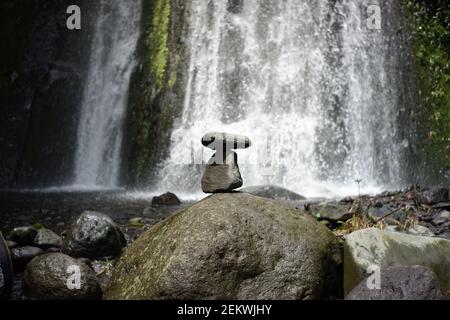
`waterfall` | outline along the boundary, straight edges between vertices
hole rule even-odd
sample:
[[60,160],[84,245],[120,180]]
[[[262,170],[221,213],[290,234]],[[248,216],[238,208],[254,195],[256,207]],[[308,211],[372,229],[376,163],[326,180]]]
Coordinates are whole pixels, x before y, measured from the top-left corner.
[[[191,0],[187,6],[188,37],[185,44],[190,67],[186,72],[185,100],[181,117],[177,119],[172,133],[170,154],[159,170],[159,190],[171,190],[183,193],[200,193],[201,168],[192,164],[203,164],[212,155],[200,145],[201,136],[210,129],[248,135],[254,143],[251,149],[239,151],[239,161],[245,185],[274,184],[286,187],[307,196],[335,196],[358,193],[359,183],[363,192],[373,192],[402,186],[405,154],[410,145],[409,137],[400,130],[400,123],[412,102],[406,88],[401,87],[403,73],[401,64],[407,48],[398,35],[400,15],[397,1],[305,0],[237,0],[219,1]],[[381,10],[381,28],[369,28],[369,5],[377,5]]]
[[[190,193],[200,192],[201,169],[193,164],[202,164],[212,155],[200,145],[201,136],[210,129],[248,135],[254,144],[250,149],[237,152],[245,185],[274,184],[286,187],[307,196],[334,196],[357,193],[359,183],[365,193],[401,187],[403,183],[404,155],[412,142],[399,126],[412,102],[407,88],[402,88],[402,61],[407,48],[398,35],[400,15],[397,1],[303,0],[239,0],[219,1],[191,0],[187,6],[188,37],[185,43],[189,62],[186,78],[185,100],[181,117],[177,119],[172,133],[170,155],[160,167],[158,189]],[[369,5],[378,5],[381,10],[381,28],[368,28]]]
[[141,0],[114,1],[102,0],[99,3],[99,13],[97,13],[89,66],[89,70],[82,100],[75,161],[75,176],[73,184],[77,187],[88,188],[114,188],[118,186],[120,173],[122,136],[122,128],[126,112],[130,79],[135,63],[135,53],[140,32]]

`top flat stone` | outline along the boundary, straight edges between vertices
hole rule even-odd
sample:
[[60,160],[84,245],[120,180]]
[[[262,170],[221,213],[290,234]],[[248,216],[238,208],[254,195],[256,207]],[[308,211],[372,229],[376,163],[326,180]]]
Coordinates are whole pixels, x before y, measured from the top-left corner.
[[202,141],[202,145],[209,148],[213,150],[219,150],[226,149],[224,150],[241,149],[245,149],[251,146],[251,141],[247,136],[233,134],[217,132],[208,132],[203,136]]

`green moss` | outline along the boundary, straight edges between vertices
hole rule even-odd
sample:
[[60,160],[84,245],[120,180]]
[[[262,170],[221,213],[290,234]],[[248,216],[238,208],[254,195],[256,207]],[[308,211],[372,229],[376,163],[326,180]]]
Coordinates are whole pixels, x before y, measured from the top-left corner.
[[168,49],[169,31],[169,25],[171,13],[171,0],[155,0],[150,28],[148,35],[147,44],[150,53],[149,72],[155,83],[158,93],[163,88],[166,75],[166,69],[168,61],[169,47]]
[[420,0],[404,0],[407,11],[410,28],[412,33],[415,63],[418,79],[420,97],[424,108],[423,112],[424,126],[426,133],[425,149],[428,154],[435,155],[435,164],[440,168],[450,169],[450,29],[449,25],[450,19],[450,4],[446,1],[438,0],[432,5]]

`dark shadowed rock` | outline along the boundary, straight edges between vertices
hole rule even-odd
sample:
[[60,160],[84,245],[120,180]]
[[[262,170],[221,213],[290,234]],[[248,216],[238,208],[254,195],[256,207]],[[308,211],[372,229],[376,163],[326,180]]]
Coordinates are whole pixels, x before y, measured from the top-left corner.
[[314,205],[310,205],[309,210],[314,216],[320,220],[324,220],[334,222],[340,221],[345,222],[353,216],[350,211],[351,205],[342,204],[324,203],[325,204]]
[[428,268],[421,266],[402,266],[400,267],[390,267],[381,271],[380,276],[381,280],[380,285],[380,289],[369,289],[367,280],[364,280],[352,290],[346,298],[346,300],[446,300],[438,279],[434,273]]
[[449,201],[449,189],[442,187],[436,187],[428,189],[427,189],[421,192],[419,196],[419,200],[423,203],[429,205],[434,205],[440,203],[444,203],[448,201]]
[[229,192],[242,186],[243,183],[239,168],[237,161],[238,158],[236,153],[232,151],[227,152],[225,161],[221,164],[215,163],[215,154],[214,156],[207,165],[201,182],[203,192],[208,193],[212,193]]
[[38,230],[33,227],[29,226],[26,226],[22,227],[18,227],[16,228],[11,232],[10,239],[15,242],[22,246],[32,245],[36,236]]
[[120,254],[123,247],[126,243],[123,233],[113,220],[108,216],[99,212],[87,211],[80,215],[64,240],[62,250],[65,253],[71,256],[76,257],[98,258],[105,257],[116,256]]
[[46,253],[41,249],[36,247],[28,246],[24,246],[26,247],[15,248],[11,250],[11,257],[13,262],[14,270],[17,273],[23,272],[30,261],[37,256]]
[[39,229],[36,236],[34,240],[34,245],[45,250],[49,248],[60,248],[62,245],[63,241],[61,237],[52,231],[53,230],[42,228],[44,229]]
[[238,191],[258,196],[277,200],[296,201],[305,200],[306,198],[288,189],[273,185],[266,185],[262,186],[252,186],[243,188]]
[[245,136],[241,135],[232,134],[217,132],[210,132],[205,134],[202,138],[202,145],[209,148],[213,150],[224,150],[241,149],[245,149],[251,146],[251,142],[249,138]]
[[0,231],[0,300],[9,299],[11,294],[12,281],[13,275],[12,264],[10,254],[6,243]]
[[10,240],[6,240],[6,244],[9,249],[12,249],[18,247],[18,244],[15,242]]
[[312,217],[275,201],[243,193],[214,194],[167,219],[147,231],[127,249],[115,268],[111,281],[105,296],[109,299],[313,299],[339,297],[341,285],[341,252],[337,239],[331,232]]
[[152,201],[152,205],[179,205],[182,203],[181,202],[178,197],[175,194],[168,192],[162,195],[153,197]]
[[[34,299],[77,300],[101,299],[102,293],[100,286],[92,269],[88,267],[85,263],[60,253],[50,253],[34,258],[29,264],[23,275],[24,284],[27,295]],[[75,267],[80,271],[80,285],[79,289],[71,287],[67,284],[74,284],[73,279],[70,277],[75,274]]]

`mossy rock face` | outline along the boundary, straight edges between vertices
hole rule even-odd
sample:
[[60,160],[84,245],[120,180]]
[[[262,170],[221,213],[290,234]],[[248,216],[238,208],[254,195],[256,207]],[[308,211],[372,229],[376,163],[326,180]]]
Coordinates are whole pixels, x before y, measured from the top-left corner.
[[167,219],[146,232],[127,249],[116,267],[106,294],[106,299],[314,299],[335,297],[340,296],[342,255],[338,241],[328,229],[310,217],[275,201],[241,193],[213,195]]
[[384,231],[374,228],[370,228],[354,232],[347,236],[344,247],[344,288],[346,293],[350,292],[354,287],[368,275],[368,270],[376,267],[382,271],[389,267],[418,265],[430,268],[434,272],[438,278],[444,291],[450,298],[450,240],[439,238],[426,237],[403,234],[404,233]]

